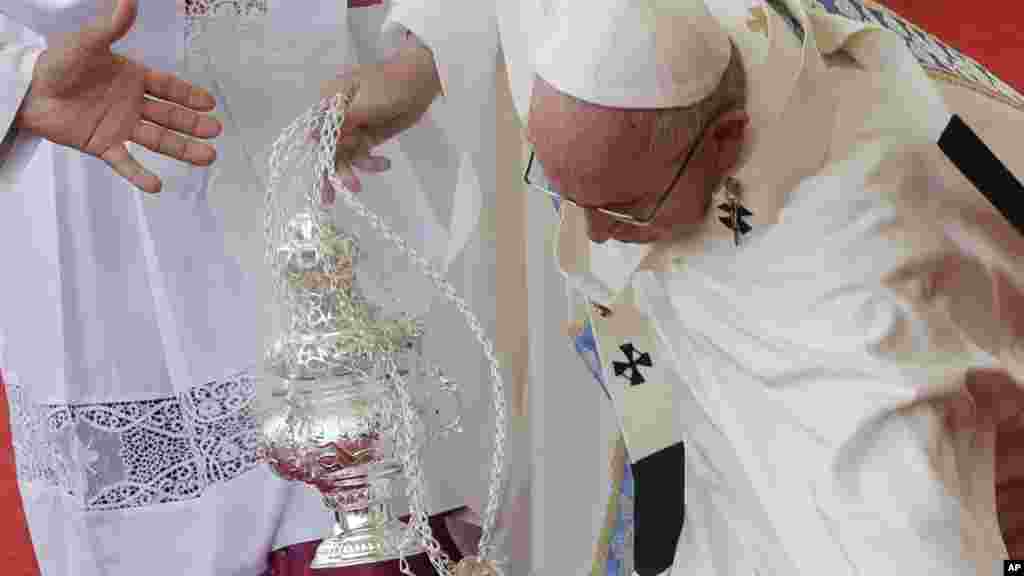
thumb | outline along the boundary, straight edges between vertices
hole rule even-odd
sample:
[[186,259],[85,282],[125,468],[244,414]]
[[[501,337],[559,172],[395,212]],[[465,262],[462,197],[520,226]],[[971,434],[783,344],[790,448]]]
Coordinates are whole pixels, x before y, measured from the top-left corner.
[[117,0],[111,17],[99,17],[83,31],[81,43],[85,49],[105,49],[125,36],[131,28],[136,20],[138,9],[137,0]]

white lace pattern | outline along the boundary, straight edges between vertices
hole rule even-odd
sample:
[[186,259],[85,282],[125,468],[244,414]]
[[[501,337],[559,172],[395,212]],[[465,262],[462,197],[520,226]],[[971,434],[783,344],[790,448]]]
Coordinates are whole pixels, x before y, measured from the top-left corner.
[[205,29],[205,23],[212,19],[233,18],[237,20],[244,20],[264,16],[268,13],[267,0],[175,0],[178,14],[184,17],[186,43],[190,44]]
[[146,401],[72,405],[40,405],[32,403],[23,388],[7,382],[18,479],[22,482],[37,482],[54,486],[80,502],[83,510],[111,510],[132,508],[199,498],[209,486],[228,481],[256,467],[258,463],[256,450],[258,429],[252,408],[255,392],[255,380],[243,373],[222,381],[195,387],[180,396]]
[[253,16],[266,14],[267,8],[267,0],[176,0],[179,12],[186,16],[200,18],[218,16]]

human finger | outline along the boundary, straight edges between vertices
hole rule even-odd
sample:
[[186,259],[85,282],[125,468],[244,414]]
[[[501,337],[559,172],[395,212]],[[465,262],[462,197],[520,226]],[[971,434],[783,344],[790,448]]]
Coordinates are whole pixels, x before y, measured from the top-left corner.
[[153,194],[160,192],[162,184],[159,178],[140,164],[129,152],[123,143],[108,148],[100,157],[114,172],[127,180],[142,191]]
[[198,166],[206,166],[212,164],[216,157],[216,150],[212,145],[194,140],[151,123],[145,122],[139,122],[131,140],[154,152],[185,162]]
[[217,119],[193,110],[162,101],[146,98],[143,104],[142,111],[143,119],[162,127],[194,137],[206,139],[218,136],[222,130],[222,125]]
[[362,157],[356,158],[352,160],[352,165],[361,170],[372,173],[379,173],[389,170],[391,166],[390,160],[386,157],[382,156],[369,155]]
[[86,51],[101,50],[109,49],[112,44],[126,35],[134,24],[138,11],[137,0],[120,0],[115,6],[113,12],[109,15],[100,17],[83,27],[77,36],[78,45]]
[[147,68],[144,85],[148,95],[194,110],[206,112],[213,110],[216,106],[216,99],[207,91],[174,75]]
[[336,154],[348,162],[358,157],[368,155],[374,143],[365,132],[361,131],[350,133],[340,134],[337,141],[336,148]]
[[347,134],[340,135],[336,146],[336,160],[347,164],[351,164],[359,159],[369,158],[373,149],[378,145],[378,141],[365,131],[357,130],[356,132]]
[[332,175],[325,174],[321,197],[323,204],[329,206],[335,202],[338,186],[342,186],[354,194],[361,192],[361,183],[358,178],[350,170],[346,169]]
[[337,166],[336,172],[342,185],[347,189],[354,193],[358,193],[362,191],[361,181],[352,169],[348,164]]
[[352,134],[346,134],[339,136],[336,146],[335,153],[335,163],[336,167],[346,166],[347,167],[351,166],[356,159],[368,156],[371,148],[371,141],[361,132],[357,132]]

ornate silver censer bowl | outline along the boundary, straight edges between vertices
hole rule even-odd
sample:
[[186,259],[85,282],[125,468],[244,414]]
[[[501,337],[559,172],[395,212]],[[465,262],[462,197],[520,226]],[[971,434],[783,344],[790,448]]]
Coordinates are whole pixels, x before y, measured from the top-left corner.
[[[332,534],[319,548],[313,567],[363,564],[398,557],[401,575],[415,576],[406,557],[423,550],[438,576],[505,576],[500,547],[494,542],[496,515],[502,501],[507,415],[503,380],[493,346],[473,312],[444,275],[344,187],[334,169],[337,136],[355,90],[326,99],[289,124],[272,146],[265,200],[266,259],[273,273],[276,300],[285,316],[284,328],[265,356],[264,376],[275,389],[274,407],[262,414],[261,453],[272,469],[283,477],[311,484],[318,489],[337,520]],[[490,365],[492,401],[495,418],[487,504],[483,509],[478,554],[454,563],[441,549],[429,526],[421,452],[424,441],[459,430],[460,403],[454,385],[435,369],[426,370],[420,352],[424,330],[418,319],[386,312],[361,294],[356,264],[361,257],[355,236],[336,230],[321,203],[323,186],[330,186],[345,206],[368,223],[373,231],[396,248],[461,315]],[[287,59],[297,39],[289,38],[282,49],[266,48],[267,37],[258,22],[270,17],[266,0],[177,0],[186,20],[188,52],[210,71],[217,69],[211,47],[200,39],[215,35],[233,46],[232,40],[259,38],[244,45],[264,47],[259,61]],[[435,423],[428,435],[423,416],[436,413],[422,407],[435,401],[414,401],[410,390],[422,391],[433,383],[456,400],[455,418],[448,424]],[[390,486],[404,476],[411,514],[408,528],[390,514]],[[285,212],[280,206],[282,185],[312,175],[312,186],[305,186],[304,207]],[[240,134],[245,133],[226,109],[226,119]],[[211,86],[223,99],[223,88],[212,74]],[[238,144],[251,163],[253,157],[242,138]],[[320,134],[315,146],[307,136]]]
[[[274,472],[285,479],[307,483],[318,489],[336,521],[331,535],[319,545],[312,568],[342,567],[398,559],[401,574],[413,576],[407,557],[424,552],[439,576],[502,576],[502,561],[492,540],[497,510],[501,503],[507,414],[503,382],[492,345],[474,314],[443,275],[343,187],[335,172],[334,159],[338,132],[352,94],[330,97],[288,126],[273,145],[265,204],[266,259],[271,268],[276,301],[281,307],[283,327],[265,355],[264,378],[274,389],[274,405],[261,416],[260,454]],[[408,259],[462,315],[490,364],[495,415],[494,448],[487,505],[484,510],[478,556],[462,559],[457,565],[441,550],[429,527],[421,455],[422,445],[460,429],[461,402],[456,386],[421,355],[425,329],[420,319],[400,310],[391,296],[368,298],[367,288],[373,287],[359,265],[364,259],[357,236],[338,229],[322,202],[324,186],[331,186],[343,202]],[[299,168],[283,183],[291,187],[304,176],[311,176],[301,207],[288,213],[281,208],[279,188],[286,168],[297,151]],[[395,519],[390,510],[392,485],[404,478],[411,511],[409,526]],[[454,418],[444,424],[437,402],[443,395],[454,400]],[[311,146],[309,134],[319,132],[318,144]]]
[[[267,440],[264,457],[272,469],[283,479],[310,483],[322,493],[324,503],[335,515],[335,525],[331,535],[320,544],[312,565],[314,569],[380,562],[398,558],[406,529],[405,525],[392,516],[390,506],[391,484],[400,474],[402,465],[389,455],[392,450],[386,434],[387,419],[380,407],[379,389],[367,381],[339,378],[293,382],[288,396],[281,407],[272,410],[263,421],[263,437]],[[407,556],[421,553],[424,549],[408,541],[402,549]]]
[[[318,569],[388,561],[425,552],[423,547],[407,536],[407,526],[392,515],[390,503],[392,483],[401,479],[402,464],[395,454],[398,400],[392,382],[396,368],[398,375],[416,380],[428,374],[418,348],[423,334],[422,325],[412,317],[389,317],[361,294],[355,273],[361,255],[356,237],[339,231],[325,212],[295,214],[284,226],[282,242],[276,250],[276,266],[287,327],[266,355],[266,376],[276,388],[276,405],[261,415],[260,455],[281,478],[308,483],[320,491],[325,505],[335,514],[334,532],[319,545],[311,568]],[[457,388],[436,369],[428,373],[440,380],[440,390],[459,400]],[[431,435],[436,438],[459,428],[458,415]]]

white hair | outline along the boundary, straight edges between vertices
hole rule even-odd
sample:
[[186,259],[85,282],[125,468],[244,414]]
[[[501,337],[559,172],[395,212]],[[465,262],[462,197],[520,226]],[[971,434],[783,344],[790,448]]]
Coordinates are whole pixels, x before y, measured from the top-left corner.
[[732,43],[730,60],[715,91],[704,99],[690,106],[661,109],[655,111],[654,126],[651,143],[651,151],[666,146],[679,149],[694,142],[702,129],[720,115],[731,110],[745,108],[747,101],[747,79],[741,56],[735,44]]

